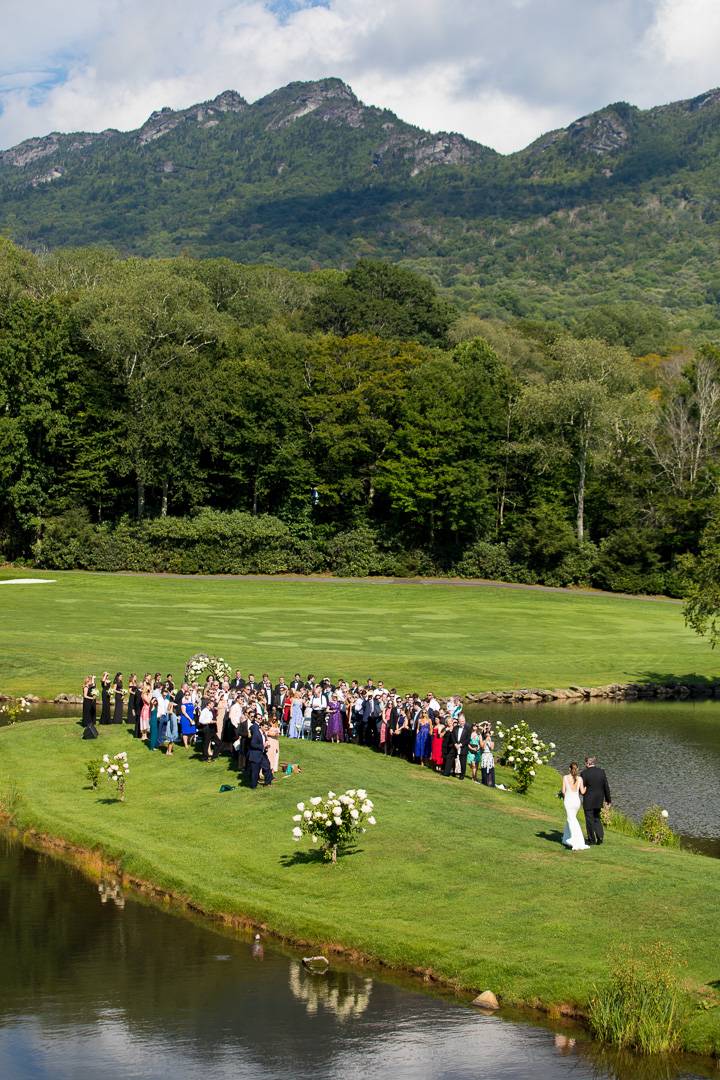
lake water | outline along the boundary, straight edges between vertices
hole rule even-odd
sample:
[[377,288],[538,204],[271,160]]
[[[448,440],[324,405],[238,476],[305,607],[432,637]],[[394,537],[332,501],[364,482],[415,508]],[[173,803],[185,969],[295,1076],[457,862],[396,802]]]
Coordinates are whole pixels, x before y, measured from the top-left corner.
[[386,1080],[563,1080],[661,1080],[718,1076],[716,1068],[702,1061],[654,1062],[602,1051],[571,1025],[533,1023],[502,1015],[482,1016],[462,1001],[418,991],[409,984],[346,969],[333,962],[329,974],[315,977],[304,970],[297,957],[251,937],[226,934],[166,910],[104,881],[99,887],[70,866],[0,839],[0,1076],[5,1080],[95,1080],[99,1077],[147,1080],[226,1080]]

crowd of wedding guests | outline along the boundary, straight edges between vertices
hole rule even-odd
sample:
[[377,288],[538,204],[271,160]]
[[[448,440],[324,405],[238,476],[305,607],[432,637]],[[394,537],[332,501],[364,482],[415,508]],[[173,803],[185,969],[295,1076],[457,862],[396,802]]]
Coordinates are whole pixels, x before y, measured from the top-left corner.
[[238,669],[233,679],[221,682],[209,675],[204,687],[195,682],[176,687],[171,675],[146,674],[142,680],[132,673],[125,689],[120,671],[112,678],[104,671],[98,691],[94,675],[85,680],[83,690],[83,724],[87,727],[96,723],[98,699],[101,705],[100,724],[121,724],[126,717],[138,739],[149,743],[150,750],[162,750],[170,756],[176,746],[200,746],[203,760],[211,763],[224,751],[238,758],[240,769],[247,767],[251,725],[256,722],[262,729],[272,772],[278,771],[281,736],[291,739],[306,738],[334,743],[349,742],[372,748],[384,755],[401,757],[450,776],[464,778],[469,764],[473,781],[495,786],[493,734],[490,723],[468,725],[458,696],[440,702],[433,692],[404,694],[368,679],[364,686],[356,680],[333,683],[328,677],[316,682],[312,674],[303,681],[298,673],[288,685],[282,675],[274,686],[266,673],[258,683],[251,672],[246,680]]

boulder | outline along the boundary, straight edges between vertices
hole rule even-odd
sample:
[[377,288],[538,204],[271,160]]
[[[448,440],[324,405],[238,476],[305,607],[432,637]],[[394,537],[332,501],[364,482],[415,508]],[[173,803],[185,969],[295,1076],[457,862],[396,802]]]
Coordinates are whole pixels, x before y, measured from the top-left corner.
[[474,999],[472,1003],[473,1005],[483,1009],[494,1011],[500,1008],[499,1003],[494,993],[488,990],[484,992]]
[[57,703],[66,702],[67,700],[67,694],[63,693],[61,693],[55,697],[54,702]]

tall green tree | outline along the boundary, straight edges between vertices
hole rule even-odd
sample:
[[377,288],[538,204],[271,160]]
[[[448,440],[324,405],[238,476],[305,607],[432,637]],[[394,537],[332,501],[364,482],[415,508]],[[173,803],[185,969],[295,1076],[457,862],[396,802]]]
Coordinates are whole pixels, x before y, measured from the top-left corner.
[[622,452],[624,445],[637,442],[652,413],[652,403],[649,394],[642,384],[639,370],[625,348],[608,346],[604,342],[590,338],[579,340],[566,336],[557,339],[549,348],[553,362],[547,384],[526,386],[520,404],[520,414],[528,430],[535,436],[541,459],[562,458],[572,463],[575,473],[576,527],[578,541],[585,537],[585,498],[588,466],[591,460]]
[[71,434],[77,418],[84,361],[80,344],[74,336],[71,302],[63,297],[41,302],[22,295],[0,317],[0,505],[10,554],[22,551],[23,539],[31,536],[36,545],[40,542],[42,523],[63,485]]
[[412,340],[425,345],[446,345],[448,330],[459,314],[455,308],[439,298],[431,282],[412,272],[385,262],[360,259],[341,283],[331,284],[314,298],[309,310],[310,325],[343,338],[355,334],[364,334],[387,339]]
[[439,532],[464,543],[492,531],[496,517],[503,471],[503,456],[510,404],[517,383],[482,338],[458,345],[452,354],[429,354],[413,372],[407,394],[403,397],[399,419],[381,466],[381,480],[378,487],[388,502],[392,514],[420,540],[424,537],[434,543]]
[[327,337],[315,343],[308,353],[304,368],[303,417],[324,513],[340,512],[346,520],[373,510],[378,479],[400,415],[401,402],[410,384],[411,375],[427,353],[415,343],[393,342],[358,334],[343,338]]
[[167,484],[167,476],[158,478],[153,469],[153,461],[162,460],[157,444],[174,439],[175,434],[166,424],[160,422],[153,408],[154,389],[161,374],[172,365],[214,345],[223,330],[223,322],[203,285],[178,272],[172,262],[129,260],[117,264],[111,277],[83,296],[78,304],[78,315],[86,341],[105,359],[116,382],[119,401],[126,413],[125,452],[137,486],[137,515],[142,518],[145,509],[146,485],[151,482]]

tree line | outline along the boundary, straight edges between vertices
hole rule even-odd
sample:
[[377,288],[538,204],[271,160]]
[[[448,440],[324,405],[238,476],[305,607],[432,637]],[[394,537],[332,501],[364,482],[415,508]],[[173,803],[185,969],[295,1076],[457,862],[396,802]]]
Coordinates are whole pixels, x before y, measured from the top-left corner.
[[711,345],[637,354],[659,340],[651,316],[637,305],[600,305],[572,331],[520,320],[510,325],[461,314],[438,295],[429,280],[387,263],[362,260],[349,272],[298,273],[267,266],[248,267],[226,259],[120,259],[108,250],[90,248],[35,255],[4,240],[0,242],[0,546],[4,559],[51,567],[247,572],[328,571],[343,574],[441,574],[682,595],[684,566],[700,552],[715,508],[720,458],[720,349]]

